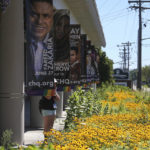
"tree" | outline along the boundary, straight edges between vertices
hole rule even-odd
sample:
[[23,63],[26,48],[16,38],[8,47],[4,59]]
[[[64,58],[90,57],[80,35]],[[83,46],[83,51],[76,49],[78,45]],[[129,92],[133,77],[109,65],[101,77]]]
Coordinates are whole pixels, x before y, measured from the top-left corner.
[[135,70],[131,70],[129,74],[129,77],[132,81],[137,80],[137,69],[133,69]]
[[113,61],[107,57],[105,51],[104,53],[101,49],[97,50],[99,51],[100,59],[99,67],[100,81],[102,83],[107,83],[105,82],[112,83],[113,83],[114,79],[113,81],[113,75],[112,77],[113,73]]
[[146,66],[142,67],[142,81],[146,81],[147,83],[150,82],[150,65],[148,66]]

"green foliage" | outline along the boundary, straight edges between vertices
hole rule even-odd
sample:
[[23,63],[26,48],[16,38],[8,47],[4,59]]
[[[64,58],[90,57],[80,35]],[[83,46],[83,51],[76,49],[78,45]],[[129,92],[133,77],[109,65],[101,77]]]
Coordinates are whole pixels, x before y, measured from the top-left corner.
[[5,150],[4,146],[0,146],[0,150]]
[[129,78],[132,80],[136,80],[137,78],[137,69],[133,69],[135,70],[131,70],[129,74]]
[[109,107],[108,103],[107,103],[104,109],[104,114],[103,112],[104,115],[108,114],[109,108]]
[[[107,91],[108,92],[112,92],[121,91],[119,92],[124,91],[133,91],[129,88],[124,86],[115,85],[107,83],[102,83],[101,87],[97,89],[98,97],[102,99],[108,99]],[[115,99],[114,100],[115,102]]]
[[146,104],[150,104],[150,93],[148,92],[140,91],[136,91],[135,94],[135,102],[137,102],[137,103],[141,101]]
[[144,81],[149,82],[150,80],[150,65],[148,66],[146,66],[142,67],[142,81]]
[[[150,65],[142,67],[142,81],[144,81],[148,84],[150,81]],[[130,73],[130,79],[132,80],[136,80],[137,78],[137,71],[138,73],[137,69],[133,69],[135,70],[131,70]]]
[[51,144],[45,145],[47,144],[43,144],[39,146],[31,145],[26,148],[22,148],[25,150],[55,150],[53,144],[49,143]]
[[2,147],[3,145],[2,150],[3,148],[7,150],[8,149],[12,146],[12,137],[13,133],[11,129],[3,131],[2,136],[0,142],[1,140],[1,142]]
[[91,116],[95,114],[99,114],[101,110],[102,106],[102,105],[99,100],[97,93],[95,92],[91,89],[90,90],[86,92],[86,91],[79,89],[81,90],[75,91],[72,95],[68,100],[68,106],[66,107],[70,108],[67,110],[67,117],[65,121],[65,129],[71,128],[75,128],[75,124],[73,120],[74,120],[75,117],[80,118],[85,118]]
[[108,82],[109,83],[113,83],[114,82],[113,79],[113,75],[112,77],[113,71],[113,61],[109,59],[106,55],[106,53],[99,49],[100,58],[99,69],[100,75],[100,79],[101,83],[105,82],[104,83]]

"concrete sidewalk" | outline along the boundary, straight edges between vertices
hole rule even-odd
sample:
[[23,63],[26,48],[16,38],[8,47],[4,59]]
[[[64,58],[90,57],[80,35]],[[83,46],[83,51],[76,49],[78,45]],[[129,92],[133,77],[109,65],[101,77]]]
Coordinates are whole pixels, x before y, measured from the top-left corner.
[[[35,129],[30,129],[26,131],[25,130],[24,137],[24,146],[28,146],[29,145],[34,144],[36,145],[38,141],[42,141],[44,140],[43,129],[44,128],[37,128],[39,129],[35,128],[37,129],[33,128]],[[66,118],[66,112],[63,112],[63,116],[60,118],[56,118],[56,120],[55,120],[53,128],[57,130],[63,130],[64,128],[64,124],[65,124],[64,122]]]

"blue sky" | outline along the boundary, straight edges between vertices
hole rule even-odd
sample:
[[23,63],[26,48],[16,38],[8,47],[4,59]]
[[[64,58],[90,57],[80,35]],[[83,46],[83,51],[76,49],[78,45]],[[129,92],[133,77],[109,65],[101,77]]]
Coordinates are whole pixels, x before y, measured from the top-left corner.
[[[134,4],[130,4],[129,5],[128,0],[96,0],[98,10],[105,37],[106,42],[106,46],[104,49],[102,46],[102,50],[105,51],[108,57],[113,60],[114,64],[113,68],[119,68],[121,67],[120,63],[122,60],[119,55],[120,52],[123,52],[123,47],[117,47],[117,45],[121,45],[122,43],[131,42],[132,44],[130,48],[130,70],[132,69],[136,69],[137,67],[137,42],[138,36],[137,38],[138,26],[138,10],[132,10],[128,7],[135,5]],[[142,38],[150,38],[150,9],[142,11],[142,23],[143,21],[142,29],[143,27],[142,34]],[[142,66],[149,65],[150,65],[150,39],[148,39],[142,41]],[[141,5],[144,7],[150,7],[150,3],[144,4]]]

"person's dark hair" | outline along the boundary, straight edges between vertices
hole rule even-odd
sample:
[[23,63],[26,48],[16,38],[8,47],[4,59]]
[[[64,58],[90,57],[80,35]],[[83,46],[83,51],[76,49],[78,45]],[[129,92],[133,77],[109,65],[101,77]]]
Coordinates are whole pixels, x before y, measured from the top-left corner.
[[62,17],[65,17],[70,21],[69,11],[64,9],[59,9],[61,10],[56,10],[54,16],[54,25],[56,26],[59,21]]
[[71,50],[73,50],[77,53],[75,54],[78,54],[78,47],[71,47],[70,51]]
[[[62,61],[67,60],[69,59],[70,49],[69,37],[70,29],[70,23],[69,10],[65,9],[58,9],[60,10],[56,10],[54,13],[53,22],[53,29],[54,33],[53,31],[54,39],[54,47],[55,51],[54,56],[54,61]],[[62,17],[67,17],[69,22],[69,26],[68,29],[66,24],[65,33],[59,38],[57,37],[57,33],[56,28],[58,24]]]
[[30,0],[32,5],[33,5],[34,2],[46,2],[52,5],[53,5],[53,0]]

